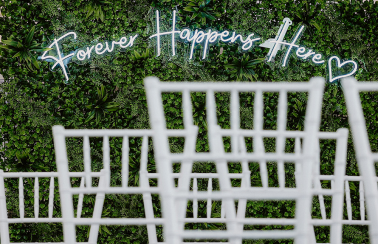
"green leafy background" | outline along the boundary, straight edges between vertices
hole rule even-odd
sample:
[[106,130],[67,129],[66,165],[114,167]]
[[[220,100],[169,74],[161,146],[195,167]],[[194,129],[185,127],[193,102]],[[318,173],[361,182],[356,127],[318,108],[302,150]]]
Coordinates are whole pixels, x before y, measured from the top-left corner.
[[[55,157],[51,127],[58,124],[71,129],[112,128],[149,129],[149,123],[143,78],[147,76],[157,76],[163,81],[231,81],[240,80],[251,82],[307,81],[314,76],[328,76],[325,64],[317,66],[292,56],[287,67],[280,67],[280,61],[270,64],[257,61],[266,56],[268,50],[257,47],[246,53],[240,53],[238,45],[219,43],[211,47],[206,61],[199,60],[199,50],[194,61],[187,61],[188,44],[177,43],[177,56],[170,57],[170,42],[164,41],[162,54],[159,58],[154,55],[155,42],[147,37],[155,32],[154,9],[161,10],[162,28],[169,28],[172,9],[178,10],[177,27],[225,30],[235,30],[240,34],[258,33],[264,41],[275,36],[283,18],[288,17],[294,21],[286,36],[290,37],[301,24],[306,25],[305,33],[300,40],[300,44],[317,51],[325,56],[336,55],[342,58],[355,60],[359,67],[355,77],[359,80],[377,81],[378,29],[378,4],[371,0],[366,2],[343,0],[332,3],[321,0],[293,1],[282,0],[262,1],[240,0],[199,1],[193,0],[111,0],[107,1],[53,0],[12,0],[1,2],[0,34],[3,40],[14,38],[22,41],[35,27],[34,41],[45,47],[52,40],[70,30],[78,33],[78,42],[66,41],[62,43],[65,53],[90,44],[92,40],[118,40],[122,35],[139,34],[133,50],[96,58],[85,64],[70,63],[68,67],[71,77],[67,85],[61,71],[50,71],[48,62],[37,61],[38,65],[27,65],[24,60],[5,49],[0,49],[0,71],[5,81],[0,86],[0,115],[2,148],[0,152],[2,169],[9,171],[56,171]],[[335,131],[339,128],[349,128],[345,101],[340,84],[326,84],[323,101],[321,131]],[[12,242],[32,242],[62,241],[62,228],[60,224],[10,224],[10,230]],[[142,195],[106,195],[103,217],[144,217]],[[146,226],[101,226],[98,243],[148,243]],[[295,203],[290,201],[270,202],[249,201],[247,205],[247,215],[251,217],[294,217]],[[372,150],[378,152],[378,114],[376,110],[378,95],[364,92],[361,96]],[[192,93],[194,122],[199,128],[197,151],[208,151],[205,98],[204,93]],[[303,121],[305,114],[306,94],[292,93],[288,100],[288,130],[303,130]],[[163,94],[168,128],[182,128],[181,94]],[[264,129],[276,129],[278,94],[267,92],[264,96]],[[141,138],[131,138],[129,186],[138,185]],[[71,171],[83,171],[82,139],[67,139],[67,147]],[[110,142],[112,152],[112,185],[120,185],[122,139],[113,137]],[[321,174],[333,174],[335,141],[322,141],[321,146]],[[369,243],[368,228],[364,226],[343,226],[343,242]],[[18,217],[18,183],[16,179],[6,179],[8,217]],[[249,94],[241,94],[241,127],[250,129],[253,125],[253,97]],[[218,93],[217,98],[219,123],[224,128],[229,128],[229,94]],[[91,141],[92,169],[98,172],[101,168],[102,140],[94,137]],[[25,216],[33,218],[33,179],[25,179]],[[40,217],[48,215],[48,191],[49,179],[40,179]],[[348,145],[347,175],[359,175],[351,136]],[[358,219],[360,214],[358,184],[351,184],[353,208],[353,217]],[[278,186],[277,165],[272,161],[268,166],[269,186]],[[95,196],[91,195],[84,198],[83,217],[90,217],[93,210]],[[315,227],[317,242],[329,242],[329,227]],[[194,164],[193,172],[216,172],[215,166],[211,162]],[[187,224],[186,229],[225,229],[223,224]],[[261,186],[258,164],[250,163],[252,185]],[[77,226],[77,241],[87,241],[88,226]],[[286,165],[287,187],[294,187],[293,165]],[[150,140],[148,171],[155,172],[153,146]],[[289,229],[293,226],[246,226],[245,229]],[[55,194],[54,217],[61,217],[59,195],[56,189]],[[179,137],[171,141],[172,151],[182,151],[183,144]],[[292,240],[258,240],[244,243],[292,243]],[[155,216],[161,216],[159,197],[153,196]],[[275,151],[275,140],[265,139],[266,151]],[[313,216],[320,218],[319,202],[314,197]],[[220,202],[213,202],[213,217],[220,216]],[[206,216],[206,202],[199,202],[199,216]],[[230,172],[241,172],[240,163],[229,164]],[[207,180],[201,180],[198,187],[203,190],[207,189]],[[230,142],[225,137],[225,150],[231,150]],[[293,150],[293,142],[287,141],[286,150]],[[158,227],[158,239],[162,241],[162,228]],[[330,198],[325,201],[329,213],[331,203]],[[72,184],[79,186],[79,179],[72,179]],[[189,202],[188,217],[193,214]],[[323,182],[323,187],[330,187],[330,182]],[[35,58],[41,54],[31,50]],[[241,69],[236,67],[241,64],[247,64]],[[241,182],[233,181],[235,187]],[[219,187],[215,180],[214,189]],[[277,60],[283,55],[279,52]]]

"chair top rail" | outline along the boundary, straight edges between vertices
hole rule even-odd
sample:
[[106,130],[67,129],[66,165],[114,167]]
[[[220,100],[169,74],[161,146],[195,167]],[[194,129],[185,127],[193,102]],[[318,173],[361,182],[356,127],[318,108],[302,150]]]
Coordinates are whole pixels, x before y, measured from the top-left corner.
[[[138,130],[126,129],[122,130],[114,129],[88,129],[78,130],[68,129],[64,129],[63,136],[70,137],[82,137],[86,136],[91,137],[101,137],[105,136],[116,137],[121,137],[126,136],[131,137],[135,137],[152,136],[153,134],[152,130]],[[256,135],[277,136],[302,137],[305,135],[305,131],[285,131],[269,130],[257,131],[244,129],[240,129],[236,132],[233,131],[233,129],[221,129],[221,133],[227,135],[232,133],[232,135],[242,135],[249,136]],[[324,139],[336,139],[339,132],[319,132],[319,138]],[[175,136],[178,132],[177,136],[182,136],[187,134],[179,129],[168,129],[167,132],[168,136]]]
[[249,153],[239,154],[227,153],[220,155],[215,152],[200,152],[202,153],[190,154],[180,153],[172,154],[170,159],[172,162],[176,162],[187,161],[187,162],[194,161],[198,161],[209,162],[219,160],[226,160],[232,162],[244,161],[245,160],[250,162],[265,161],[263,160],[270,161],[275,161],[280,160],[288,162],[292,162],[302,160],[304,156],[302,155],[298,155],[294,153],[267,153],[263,154],[255,153]]
[[362,91],[378,91],[378,83],[375,81],[357,81],[353,78],[350,77],[342,79],[342,83],[344,87],[354,86],[357,90]]
[[[347,175],[343,176],[343,178],[344,181],[347,181],[345,180],[357,182],[358,181],[362,181],[363,179],[363,177],[361,176],[352,176]],[[333,175],[319,175],[318,178],[320,180],[333,180],[337,178]],[[376,177],[376,181],[378,181],[378,177]]]
[[61,128],[63,128],[62,133],[64,136],[69,137],[82,137],[86,136],[91,137],[101,137],[105,136],[116,137],[121,137],[125,136],[132,137],[138,137],[149,136],[153,135],[151,130],[127,129],[84,129],[80,130],[70,129],[64,129],[64,127]]
[[[176,198],[181,199],[187,199],[189,200],[194,198],[198,200],[205,200],[210,198],[213,200],[219,200],[232,199],[236,200],[240,199],[259,200],[294,200],[302,195],[294,188],[287,188],[269,187],[269,191],[267,193],[267,187],[251,187],[246,189],[244,188],[232,187],[230,191],[226,192],[224,191],[202,192],[192,192],[188,193],[176,192]],[[324,195],[331,195],[339,192],[334,190],[328,189],[314,189],[310,192],[315,195],[321,194]]]
[[[313,79],[308,82],[287,82],[283,83],[279,82],[271,83],[273,82],[262,82],[246,83],[240,82],[236,83],[230,82],[164,82],[156,83],[159,87],[162,92],[179,92],[184,91],[201,92],[205,92],[211,90],[217,92],[230,92],[234,91],[241,92],[252,92],[256,91],[273,92],[277,92],[281,91],[288,92],[296,92],[301,91],[305,92],[315,85],[324,85],[316,80],[318,79]],[[150,79],[146,79],[147,82],[150,82]]]
[[[260,136],[275,137],[279,137],[281,136],[289,138],[304,137],[305,135],[305,131],[291,131],[285,130],[287,131],[271,130],[262,130],[236,129],[238,130],[232,129],[220,129],[219,132],[222,136]],[[318,132],[318,138],[321,139],[338,139],[340,135],[341,136],[346,134],[347,135],[348,134],[348,130],[344,128],[342,128],[335,132]],[[180,130],[166,130],[171,134]]]
[[[18,177],[33,178],[37,177],[41,178],[58,177],[59,177],[59,173],[57,172],[2,172],[2,170],[0,170],[0,175],[1,175],[5,178],[20,178]],[[83,177],[85,176],[85,172],[69,172],[69,176],[72,177]],[[91,172],[91,176],[94,177],[99,177],[103,175],[103,173],[99,172]]]
[[356,86],[358,90],[363,91],[378,91],[378,83],[373,81],[358,81],[360,82],[356,82],[355,86]]
[[288,239],[295,238],[298,233],[296,230],[259,230],[238,232],[234,231],[212,230],[186,230],[185,232],[181,232],[180,236],[186,239],[227,239],[232,238],[255,239]]
[[348,129],[344,128],[340,128],[335,132],[318,132],[318,135],[319,139],[338,139],[340,135],[341,136],[347,136],[349,132]]

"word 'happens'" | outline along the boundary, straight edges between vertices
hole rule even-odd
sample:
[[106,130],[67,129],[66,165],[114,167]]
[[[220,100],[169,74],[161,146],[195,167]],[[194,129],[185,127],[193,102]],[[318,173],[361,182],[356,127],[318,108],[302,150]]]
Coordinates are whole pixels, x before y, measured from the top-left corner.
[[184,42],[190,43],[191,47],[190,48],[189,59],[193,59],[194,48],[197,44],[202,45],[202,59],[206,58],[208,51],[209,44],[213,44],[220,40],[225,43],[237,43],[241,44],[241,49],[246,52],[252,48],[254,43],[260,40],[258,37],[254,38],[255,34],[253,33],[249,35],[244,39],[242,35],[232,32],[232,34],[228,31],[219,32],[211,29],[205,31],[197,29],[193,31],[188,28],[184,28],[183,30],[176,30],[176,11],[173,11],[172,26],[172,30],[165,32],[160,32],[160,15],[158,9],[156,12],[156,33],[149,38],[156,38],[157,48],[157,56],[160,56],[161,52],[161,36],[171,35],[171,44],[172,56],[176,56],[176,44],[175,46],[176,35]]

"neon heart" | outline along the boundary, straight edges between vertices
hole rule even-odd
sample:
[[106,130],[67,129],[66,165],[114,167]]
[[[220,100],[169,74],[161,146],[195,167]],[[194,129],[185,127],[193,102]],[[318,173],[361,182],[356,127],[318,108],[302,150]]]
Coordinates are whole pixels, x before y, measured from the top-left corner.
[[[351,60],[346,61],[341,63],[339,58],[336,56],[331,56],[328,61],[329,75],[329,81],[332,82],[335,80],[346,77],[353,75],[357,70],[358,66],[356,62]],[[340,68],[345,65],[351,63],[354,65],[354,69],[349,73],[347,74],[334,77],[332,75],[332,70],[331,61],[334,59],[336,59],[337,64],[338,68]]]

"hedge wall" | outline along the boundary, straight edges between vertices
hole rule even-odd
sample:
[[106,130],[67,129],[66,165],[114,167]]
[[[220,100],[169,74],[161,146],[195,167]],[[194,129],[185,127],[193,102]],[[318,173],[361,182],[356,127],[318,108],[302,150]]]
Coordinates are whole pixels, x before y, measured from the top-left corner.
[[[71,63],[67,66],[71,76],[68,84],[59,68],[53,73],[49,68],[49,63],[40,61],[30,62],[24,57],[14,57],[14,53],[0,47],[0,71],[5,80],[0,89],[0,105],[1,141],[5,145],[1,150],[1,169],[9,171],[56,171],[55,157],[51,127],[58,124],[68,128],[114,128],[149,129],[149,124],[143,80],[145,76],[156,76],[165,81],[192,81],[196,80],[233,81],[237,80],[278,82],[283,81],[307,81],[314,76],[328,76],[325,64],[317,66],[292,56],[288,67],[281,67],[279,62],[271,64],[261,62],[243,72],[232,67],[267,55],[268,49],[257,47],[246,53],[239,53],[238,46],[219,43],[211,47],[206,62],[197,58],[190,62],[184,57],[188,46],[179,42],[178,55],[171,57],[168,50],[170,44],[165,41],[161,57],[154,57],[154,43],[147,38],[154,32],[154,9],[161,10],[162,26],[168,28],[173,9],[178,11],[178,27],[228,29],[244,34],[253,32],[259,34],[264,41],[275,36],[284,16],[294,21],[286,36],[292,36],[298,26],[306,25],[305,34],[300,38],[300,43],[325,55],[335,55],[357,61],[359,68],[355,76],[359,80],[377,80],[378,28],[378,4],[371,0],[365,2],[341,0],[334,3],[323,0],[291,1],[283,0],[262,1],[240,0],[206,0],[201,7],[197,0],[108,0],[35,0],[1,1],[0,33],[3,39],[20,40],[26,53],[31,48],[25,44],[31,29],[36,28],[32,39],[44,47],[54,38],[72,30],[78,33],[78,42],[64,42],[65,53],[87,45],[93,40],[115,40],[124,35],[135,33],[139,35],[134,50],[94,59],[89,63],[82,65]],[[339,128],[348,127],[348,117],[341,86],[337,83],[326,85],[323,104],[321,131],[335,131]],[[28,241],[62,241],[62,227],[58,224],[11,224],[11,241],[17,242]],[[107,195],[103,216],[114,217],[144,217],[141,195]],[[147,243],[147,231],[145,226],[102,226],[98,243]],[[247,212],[251,216],[294,217],[294,202],[254,202],[250,201]],[[372,149],[378,152],[378,115],[376,111],[377,95],[370,93],[361,94]],[[196,151],[207,151],[205,94],[195,92],[192,96],[195,123],[200,127]],[[297,93],[290,95],[288,129],[302,130],[306,103],[306,94]],[[168,128],[178,128],[182,127],[181,94],[164,95]],[[266,93],[264,97],[264,128],[276,129],[277,103],[277,93]],[[67,143],[71,171],[82,171],[82,139],[69,139]],[[141,138],[131,138],[130,173],[129,185],[137,185],[141,142]],[[368,230],[366,226],[344,226],[343,242],[368,243]],[[18,181],[6,180],[9,217],[18,217]],[[321,144],[322,174],[333,173],[333,162],[330,157],[335,151],[335,142],[325,142]],[[229,128],[229,95],[217,94],[219,121],[222,127]],[[243,105],[241,111],[243,128],[252,128],[253,104],[252,96],[244,95],[241,100]],[[101,138],[91,140],[93,170],[101,168]],[[26,204],[26,217],[33,217],[33,180],[28,179],[25,184]],[[347,175],[359,175],[355,158],[352,139],[350,136],[348,148]],[[40,216],[47,216],[48,179],[41,179]],[[120,153],[112,153],[112,184],[120,184]],[[316,227],[317,242],[329,242],[329,227]],[[85,196],[82,216],[91,216],[94,196]],[[277,186],[276,164],[268,163],[270,186]],[[210,163],[194,165],[194,172],[215,172],[215,166]],[[78,226],[77,241],[86,241],[88,232],[88,226]],[[250,164],[253,184],[260,185],[258,165]],[[293,186],[293,165],[285,168],[288,179],[287,186]],[[54,217],[60,216],[59,193],[55,192]],[[186,228],[209,228],[222,229],[223,225],[208,225],[192,224]],[[155,171],[152,144],[150,140],[149,171]],[[171,140],[172,150],[182,151],[182,140]],[[264,229],[294,228],[291,226],[254,226],[247,228]],[[358,184],[351,186],[353,201],[358,202]],[[247,241],[244,243],[293,243],[289,240],[276,241]],[[122,143],[122,139],[111,139],[111,146],[115,151]],[[158,196],[154,196],[155,213],[160,216],[160,206]],[[313,215],[319,215],[319,203],[314,198]],[[266,140],[266,150],[274,150],[274,141]],[[231,164],[230,171],[241,172],[240,164]],[[206,206],[200,202],[200,216],[206,214]],[[354,206],[353,215],[358,218],[360,209]],[[217,202],[213,207],[216,214],[221,212]],[[208,183],[203,180],[199,187],[205,189]],[[36,58],[42,54],[31,50],[31,54]],[[162,242],[162,228],[158,228],[159,237]],[[287,150],[292,150],[292,144],[287,142]],[[230,146],[226,139],[225,144],[228,151]],[[190,8],[195,3],[200,8]],[[327,209],[331,205],[328,198]],[[77,179],[71,183],[79,184]]]

